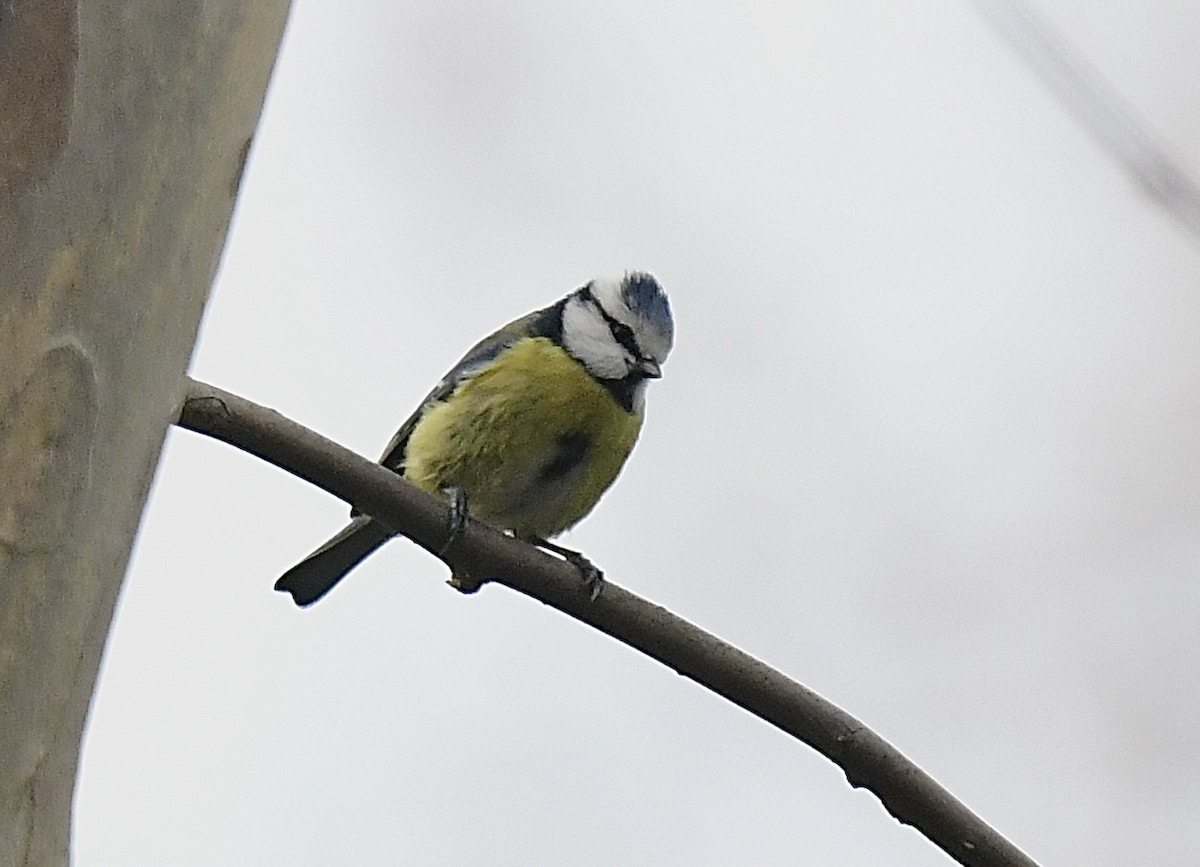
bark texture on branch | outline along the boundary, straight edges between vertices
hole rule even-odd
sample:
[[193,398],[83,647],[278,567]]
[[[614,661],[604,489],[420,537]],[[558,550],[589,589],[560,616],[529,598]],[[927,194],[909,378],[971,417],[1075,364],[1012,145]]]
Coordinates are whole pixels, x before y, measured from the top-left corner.
[[70,812],[81,734],[122,577],[228,227],[239,180],[286,18],[287,0],[248,4],[231,0],[28,0],[0,4],[0,865],[61,865],[69,862]]

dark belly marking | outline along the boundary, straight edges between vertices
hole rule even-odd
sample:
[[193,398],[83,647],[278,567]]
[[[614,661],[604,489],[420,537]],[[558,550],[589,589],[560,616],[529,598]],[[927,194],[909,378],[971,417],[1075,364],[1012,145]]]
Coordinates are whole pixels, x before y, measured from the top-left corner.
[[575,430],[559,436],[555,455],[551,460],[541,471],[539,475],[539,482],[552,482],[562,479],[582,462],[592,444],[591,437]]

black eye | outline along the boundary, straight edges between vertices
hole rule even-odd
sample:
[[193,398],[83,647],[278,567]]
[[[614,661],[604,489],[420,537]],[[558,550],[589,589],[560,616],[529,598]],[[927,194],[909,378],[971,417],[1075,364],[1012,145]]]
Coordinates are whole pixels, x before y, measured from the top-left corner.
[[579,291],[581,295],[603,319],[607,325],[613,338],[620,346],[626,350],[633,359],[642,359],[642,353],[632,329],[612,316],[598,301],[591,292],[590,284]]
[[632,329],[623,323],[611,319],[608,324],[611,332],[618,343],[636,358],[641,356]]

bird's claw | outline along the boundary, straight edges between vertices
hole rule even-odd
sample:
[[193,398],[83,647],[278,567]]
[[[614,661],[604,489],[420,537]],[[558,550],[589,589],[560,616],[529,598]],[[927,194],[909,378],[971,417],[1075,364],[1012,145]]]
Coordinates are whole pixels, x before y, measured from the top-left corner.
[[450,497],[449,516],[449,530],[452,539],[457,537],[466,528],[469,516],[467,504],[467,498],[465,490],[459,487],[452,487],[446,490]]
[[565,555],[565,559],[578,570],[586,588],[588,588],[590,601],[595,601],[601,594],[604,583],[603,572],[581,553],[573,552]]
[[590,601],[595,601],[601,593],[604,585],[603,572],[582,554],[574,550],[562,547],[542,538],[535,538],[531,540],[537,546],[560,556],[577,570],[583,580],[585,586],[589,591]]
[[467,527],[469,515],[465,490],[459,487],[450,487],[443,490],[449,497],[448,522],[448,535],[444,544],[439,552],[439,556],[443,556],[447,553]]

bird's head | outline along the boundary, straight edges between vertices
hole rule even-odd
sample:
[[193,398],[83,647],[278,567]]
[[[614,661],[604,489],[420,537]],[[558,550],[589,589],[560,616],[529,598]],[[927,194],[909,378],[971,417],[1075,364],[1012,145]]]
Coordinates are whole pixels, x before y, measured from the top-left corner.
[[572,293],[565,301],[562,313],[562,341],[564,348],[598,379],[636,381],[661,377],[661,367],[673,345],[674,327],[668,299],[657,280],[646,272],[631,271],[619,278],[597,278]]

